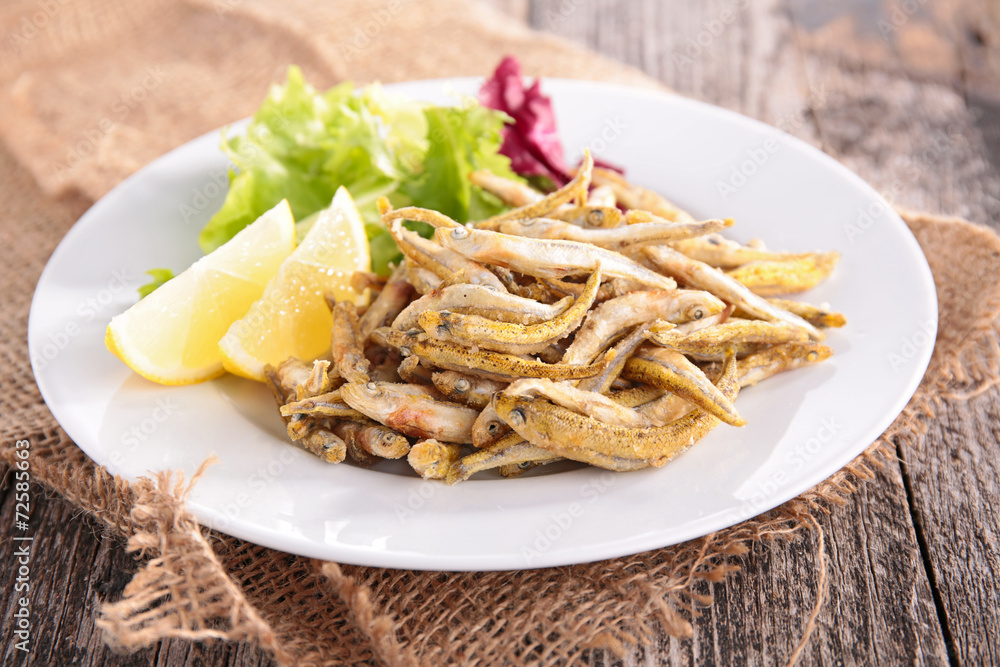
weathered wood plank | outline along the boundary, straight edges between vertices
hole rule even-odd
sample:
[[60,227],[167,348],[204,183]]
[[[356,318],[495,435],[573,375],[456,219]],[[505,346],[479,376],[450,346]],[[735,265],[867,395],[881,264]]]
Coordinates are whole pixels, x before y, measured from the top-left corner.
[[[538,1],[532,4],[532,23],[642,68],[676,90],[761,118],[826,149],[902,205],[992,221],[998,219],[998,177],[989,125],[970,111],[960,91],[945,76],[912,75],[916,64],[891,63],[892,48],[878,51],[880,67],[862,66],[854,56],[880,17],[880,8],[858,2],[845,23],[858,26],[865,39],[845,33],[844,21],[827,2],[756,3],[739,11],[735,20],[722,23],[727,3],[675,6],[657,3],[586,2],[556,24],[541,21],[563,3]],[[830,599],[803,662],[821,664],[839,657],[849,662],[945,662],[956,619],[996,602],[961,592],[972,580],[968,561],[951,563],[963,570],[951,594],[938,593],[958,609],[946,616],[942,630],[920,542],[926,536],[915,533],[899,466],[894,465],[825,522],[833,567]],[[648,653],[641,662],[652,664],[669,656],[671,663],[739,664],[747,660],[771,663],[789,654],[790,617],[768,618],[774,611],[787,606],[804,609],[776,584],[799,580],[812,591],[815,585],[809,563],[796,561],[800,548],[767,551],[742,574],[718,588],[716,605],[697,625],[693,642],[668,642],[659,654]],[[979,648],[962,656],[976,662],[985,646],[996,645],[995,616],[988,614],[962,626],[979,641],[965,642]],[[932,433],[922,452],[950,471],[944,442]],[[808,30],[830,25],[839,40],[834,51],[811,39]],[[981,538],[976,563],[997,561],[994,535]],[[968,544],[967,537],[942,524],[933,537],[947,544]],[[760,619],[760,626],[734,632],[714,618],[746,624],[746,619]],[[964,413],[965,425],[989,423],[988,410]],[[951,508],[937,493],[927,493],[928,500],[945,516]],[[995,507],[997,493],[980,483],[978,497]],[[937,480],[937,485],[916,483],[924,490],[954,488],[954,480]],[[604,12],[616,12],[620,22],[612,27],[597,18]],[[916,39],[904,35],[911,59],[917,57]],[[925,41],[938,44],[945,39],[923,31]],[[918,32],[920,20],[900,29]],[[768,604],[752,605],[765,591]],[[984,401],[997,405],[994,393]],[[930,568],[941,569],[932,556]],[[814,558],[814,546],[803,552]]]
[[1000,435],[1000,401],[991,394],[978,397],[966,404],[949,404],[927,437],[931,447],[903,453],[905,471],[909,480],[918,527],[925,542],[924,549],[931,563],[940,606],[947,623],[952,651],[959,664],[1000,664],[1000,593],[996,583],[1000,578],[1000,465],[996,450]]
[[[930,591],[907,512],[897,509],[905,500],[898,466],[887,466],[872,484],[868,485],[830,516],[821,518],[828,558],[829,594],[816,629],[799,664],[942,664],[947,660]],[[649,652],[639,664],[650,666],[663,663],[703,665],[784,664],[795,649],[815,600],[817,585],[817,534],[810,534],[784,545],[756,544],[745,561],[743,571],[714,588],[715,604],[696,622],[694,639],[687,641],[670,640],[659,655]]]
[[[95,624],[100,606],[105,600],[117,600],[139,564],[125,552],[123,540],[102,533],[101,525],[78,512],[71,503],[59,497],[47,497],[42,488],[32,483],[30,492],[32,508],[29,533],[34,536],[30,567],[30,588],[27,593],[31,611],[31,634],[30,651],[23,653],[16,650],[12,640],[12,615],[16,604],[14,592],[16,568],[10,566],[10,532],[3,548],[5,566],[0,569],[0,589],[6,593],[0,599],[0,647],[0,665],[79,665],[127,667],[155,664],[165,667],[204,665],[266,666],[274,662],[260,650],[245,644],[192,644],[178,640],[169,640],[130,655],[120,655],[109,650]],[[9,474],[0,501],[0,522],[7,527],[14,521],[15,501]]]
[[[904,38],[905,48],[867,48],[882,39],[869,13],[846,20],[829,11],[817,17],[819,1],[756,3],[738,10],[717,36],[712,31],[726,10],[745,4],[717,2],[692,5],[641,0],[489,0],[514,16],[529,16],[534,27],[568,37],[645,70],[676,90],[782,125],[805,140],[824,147],[900,204],[996,222],[1000,219],[1000,126],[995,87],[981,85],[997,73],[996,40],[997,6],[983,0],[940,4],[960,7],[946,27],[949,39],[967,36],[944,61],[953,69],[935,72],[918,67],[937,64]],[[947,661],[942,633],[947,635],[956,658],[971,664],[999,661],[996,575],[998,562],[996,458],[995,449],[1000,402],[994,391],[965,406],[950,406],[921,451],[905,452],[906,466],[890,465],[875,481],[825,520],[832,590],[802,664],[908,662],[938,664]],[[100,600],[116,598],[136,565],[117,539],[100,536],[98,527],[60,499],[45,499],[34,486],[35,512],[32,525],[45,548],[33,556],[32,570],[53,577],[35,591],[33,623],[46,653],[33,653],[33,664],[134,665],[271,664],[257,649],[241,644],[200,646],[171,640],[131,656],[114,655],[105,647],[92,623]],[[697,620],[694,640],[670,640],[626,662],[630,664],[733,664],[782,661],[790,654],[816,594],[815,542],[807,540],[779,549],[758,546],[746,560],[744,572],[715,588],[716,604]],[[0,601],[0,632],[9,637],[11,599]],[[0,521],[10,521],[10,493],[4,491]],[[0,590],[12,590],[11,570],[0,570]],[[862,65],[855,54],[881,58],[876,67]],[[5,643],[0,663],[18,664]],[[868,32],[862,47],[851,26]],[[918,16],[909,26],[934,25]],[[908,502],[918,520],[915,534]],[[970,84],[964,89],[950,71]]]
[[[1000,165],[998,145],[1000,126],[995,82],[990,95],[983,83],[998,80],[999,72],[985,67],[1000,44],[969,44],[982,35],[997,35],[995,17],[975,2],[956,10],[955,3],[943,3],[950,11],[937,10],[935,28],[952,36],[954,48],[963,57],[945,61],[933,77],[926,78],[928,65],[905,51],[881,60],[878,68],[843,67],[830,78],[823,54],[807,53],[809,77],[826,76],[842,106],[821,110],[816,119],[829,150],[902,205],[964,216],[1000,229]],[[1000,626],[995,575],[1000,553],[996,508],[1000,497],[996,476],[996,420],[1000,410],[1000,393],[993,389],[968,404],[947,405],[920,448],[900,450],[911,510],[952,660],[961,664],[997,663]],[[896,21],[887,38],[916,44],[928,34],[924,16],[915,12],[909,19]],[[874,130],[859,136],[858,125]]]

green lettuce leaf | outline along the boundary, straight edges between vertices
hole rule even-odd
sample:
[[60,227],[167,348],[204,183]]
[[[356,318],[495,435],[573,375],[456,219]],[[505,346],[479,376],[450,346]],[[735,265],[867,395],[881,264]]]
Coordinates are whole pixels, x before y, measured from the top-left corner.
[[345,185],[361,209],[374,216],[376,197],[392,192],[421,166],[426,149],[426,124],[422,111],[423,105],[385,92],[378,84],[358,91],[348,82],[319,94],[306,82],[299,68],[292,66],[284,86],[274,86],[244,133],[224,140],[221,146],[236,167],[230,174],[230,188],[223,205],[202,230],[199,241],[204,253],[214,250],[284,198],[288,200],[297,221],[328,206],[338,186]]
[[515,180],[508,158],[499,154],[504,123],[510,120],[505,114],[481,106],[471,98],[460,107],[438,107],[389,94],[376,84],[357,89],[347,82],[320,94],[305,81],[299,68],[292,66],[284,85],[273,87],[244,134],[223,138],[222,147],[234,164],[225,203],[202,230],[199,241],[204,253],[214,250],[283,199],[287,199],[302,232],[310,226],[309,216],[329,205],[337,188],[342,185],[350,191],[365,221],[374,271],[386,275],[390,263],[400,260],[400,252],[381,222],[376,207],[377,197],[387,195],[395,206],[415,205],[436,209],[462,222],[488,217],[504,209],[500,201],[467,181],[473,169],[486,169]]
[[157,268],[146,271],[147,274],[151,276],[152,280],[148,283],[139,287],[138,290],[140,298],[144,298],[154,291],[159,287],[174,277],[172,270],[165,268]]
[[460,222],[490,217],[504,209],[500,201],[480,188],[471,184],[468,177],[473,170],[487,169],[499,175],[516,180],[521,180],[510,170],[510,159],[498,153],[502,142],[501,131],[507,116],[479,105],[472,100],[460,107],[430,107],[424,110],[428,128],[429,146],[421,174],[404,184],[402,190],[416,205],[440,211]]

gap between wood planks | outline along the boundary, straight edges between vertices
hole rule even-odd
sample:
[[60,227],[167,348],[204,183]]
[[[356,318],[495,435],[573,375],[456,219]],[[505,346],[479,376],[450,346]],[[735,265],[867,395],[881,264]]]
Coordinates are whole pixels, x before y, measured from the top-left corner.
[[[895,449],[909,513],[919,550],[924,573],[929,582],[935,609],[945,644],[950,665],[956,666],[961,664],[951,619],[944,601],[921,512],[917,505],[911,477],[912,473],[905,446],[897,442]],[[959,91],[981,130],[988,125],[982,119],[1000,119],[1000,107],[994,107],[989,99],[981,99],[978,109],[981,113],[976,113],[971,103],[968,85],[969,77],[965,59],[959,59],[960,69],[956,78],[960,84]],[[821,140],[824,151],[840,159],[831,143],[827,141],[820,116],[810,108],[808,116]],[[802,30],[795,30],[796,51],[803,66],[803,77],[808,81],[808,70],[805,66],[808,51],[800,38]],[[1000,164],[995,143],[989,155],[994,166]],[[790,5],[786,4],[785,8],[789,19],[794,25],[797,21]],[[896,73],[905,72],[906,68],[900,64]]]
[[[768,81],[747,81],[749,60],[775,54],[753,41],[777,29],[780,33],[772,38],[797,40],[791,60],[798,60],[794,74],[822,81],[832,76],[844,97],[841,107],[832,109],[804,107],[815,142],[877,186],[888,187],[895,175],[904,186],[892,195],[910,206],[966,216],[979,221],[990,221],[1000,202],[991,194],[997,182],[997,145],[1000,141],[1000,125],[989,122],[999,114],[991,98],[970,94],[966,86],[956,84],[955,72],[941,69],[939,62],[925,57],[929,51],[951,48],[947,40],[971,32],[958,29],[962,24],[979,25],[965,13],[974,3],[967,0],[945,0],[934,7],[930,25],[926,16],[916,15],[902,27],[910,31],[901,50],[877,35],[865,45],[867,59],[858,58],[854,48],[861,38],[823,30],[804,39],[800,24],[790,7],[808,4],[812,0],[783,0],[773,3],[779,14],[784,7],[785,25],[777,25],[767,8],[747,10],[747,24],[719,41],[715,62],[699,62],[697,71],[672,72],[665,57],[727,3],[681,10],[643,2],[640,7],[618,2],[572,0],[573,15],[555,32],[644,69],[677,89],[765,119],[778,117],[787,99],[777,101],[771,109],[771,92],[776,92],[770,77],[790,74],[787,63],[766,61]],[[954,661],[959,652],[955,637],[968,629],[948,624],[950,616],[957,620],[969,611],[967,601],[958,600],[952,575],[956,564],[947,562],[947,543],[956,533],[946,528],[928,536],[928,503],[939,502],[934,484],[912,478],[913,470],[898,463],[894,469],[907,486],[892,494],[907,511],[898,513],[914,534],[905,541],[913,548],[913,572],[926,583],[927,621],[937,618],[940,652],[933,655]],[[932,132],[959,141],[930,165],[919,158]],[[536,28],[547,29],[544,16],[561,3],[533,0],[528,13]],[[850,123],[874,122],[881,135],[869,141],[863,129],[859,137],[850,131]],[[983,132],[988,150],[963,142],[967,132]],[[907,180],[895,160],[919,171],[917,179]],[[873,109],[851,112],[850,105],[873,101]],[[960,109],[954,105],[952,92],[965,96],[966,104]],[[723,40],[740,52],[740,58],[726,53]],[[943,26],[938,21],[940,11],[955,21]],[[901,99],[917,100],[917,106],[900,108]],[[979,40],[997,47],[1000,42],[987,36]],[[905,68],[898,59],[904,55],[914,60]],[[928,442],[932,449],[942,441],[936,436]],[[602,29],[602,21],[614,21],[615,27]],[[997,35],[997,31],[983,29],[976,34]],[[979,163],[987,156],[994,168]],[[1000,63],[993,56],[981,60]],[[665,15],[675,22],[663,24]],[[954,56],[942,62],[955,64]],[[725,91],[739,92],[735,99]],[[941,457],[932,450],[928,457]],[[823,640],[836,642],[836,635]]]
[[[899,443],[894,443],[896,455],[912,526],[919,549],[924,576],[928,579],[935,609],[947,652],[950,665],[957,667],[959,663],[953,634],[951,630],[948,615],[939,588],[925,533],[915,501],[904,449]],[[824,152],[840,159],[830,142],[827,141],[819,114],[809,105],[807,109],[807,116],[820,140],[821,147]],[[808,89],[812,89],[806,64],[806,48],[801,38],[802,30],[795,29],[793,35],[802,78],[806,81]],[[798,22],[790,4],[786,4],[783,8],[789,22],[795,27]]]
[[950,665],[957,667],[961,664],[955,642],[948,613],[942,597],[928,543],[920,513],[916,505],[906,455],[905,446],[897,442],[895,446],[896,454],[901,470],[901,475],[911,519],[919,547],[925,574],[928,578],[937,614],[944,638]]
[[[1000,80],[1000,71],[988,64],[1000,62],[997,49],[1000,44],[996,22],[983,12],[979,27],[962,29],[963,24],[970,26],[976,23],[965,13],[954,25],[942,27],[941,32],[952,35],[955,53],[955,71],[922,69],[902,60],[889,59],[877,65],[902,80],[923,81],[923,85],[950,89],[960,96],[974,127],[982,133],[984,155],[993,168],[992,181],[1000,167],[1000,98],[996,94]],[[920,453],[907,451],[905,447],[897,444],[897,452],[906,499],[925,574],[929,583],[950,664],[957,665],[966,660],[974,660],[976,647],[962,647],[955,631],[962,631],[962,607],[955,608],[954,617],[944,596],[961,588],[961,584],[942,580],[942,575],[948,578],[947,554],[942,554],[940,534],[930,534],[926,519],[928,496],[926,478],[919,492],[915,487],[915,472],[912,460],[921,458]],[[810,114],[819,135],[826,138],[820,115]],[[797,44],[800,58],[806,60],[807,50],[798,39]],[[837,152],[824,139],[824,149],[836,156]],[[990,192],[983,192],[987,199],[983,203],[989,211]],[[993,53],[982,54],[982,50],[991,44]],[[918,493],[923,494],[924,507],[918,500]]]

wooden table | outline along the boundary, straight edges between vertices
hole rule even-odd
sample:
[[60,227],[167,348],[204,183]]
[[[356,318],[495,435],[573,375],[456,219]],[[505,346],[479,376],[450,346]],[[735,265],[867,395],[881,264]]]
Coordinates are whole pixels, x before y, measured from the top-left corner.
[[[905,0],[897,4],[872,0],[706,0],[696,3],[637,0],[493,0],[492,4],[542,30],[557,34],[641,69],[677,91],[770,122],[834,155],[900,206],[961,216],[1000,228],[1000,7],[994,0]],[[887,465],[843,506],[822,519],[829,561],[830,594],[800,664],[1000,664],[1000,539],[998,535],[1000,391],[993,389],[963,404],[946,406],[919,449],[897,448],[898,460]],[[244,644],[192,644],[171,640],[127,657],[108,651],[93,624],[101,600],[115,599],[138,566],[119,539],[102,535],[99,523],[79,514],[69,502],[34,488],[36,549],[32,569],[38,574],[31,608],[47,610],[34,632],[34,665],[271,665],[264,652]],[[817,546],[814,534],[789,545],[757,544],[743,561],[743,571],[714,587],[715,604],[696,620],[692,640],[667,639],[625,662],[629,665],[682,664],[775,664],[789,657],[817,595]],[[10,648],[12,600],[1,601],[2,664],[20,664]],[[1,492],[0,525],[11,526],[15,503],[9,477]],[[11,590],[13,573],[7,565],[0,574],[0,590]]]

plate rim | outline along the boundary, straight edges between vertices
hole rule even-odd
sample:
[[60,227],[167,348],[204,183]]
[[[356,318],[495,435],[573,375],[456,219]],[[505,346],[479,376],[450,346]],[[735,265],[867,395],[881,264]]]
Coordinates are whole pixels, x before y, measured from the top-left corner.
[[[265,546],[306,556],[368,566],[406,569],[464,571],[531,569],[596,561],[678,544],[736,524],[732,523],[708,529],[693,528],[679,538],[671,538],[666,543],[656,540],[652,532],[610,542],[595,542],[568,554],[559,550],[541,553],[537,563],[525,564],[515,555],[445,557],[412,552],[386,551],[349,544],[318,543],[303,539],[297,534],[277,532],[252,521],[229,521],[221,532]],[[740,113],[669,91],[582,79],[544,77],[548,95],[558,96],[562,89],[615,91],[690,107],[755,130],[780,134],[787,146],[832,169],[841,178],[865,192],[883,205],[889,219],[909,245],[909,254],[922,260],[916,263],[923,282],[921,293],[933,315],[936,333],[938,322],[937,294],[929,264],[912,231],[889,202],[861,177],[822,150],[775,127]],[[37,305],[47,281],[61,257],[77,236],[85,234],[100,221],[99,206],[113,195],[118,196],[169,156],[220,135],[222,129],[241,130],[251,119],[245,118],[198,136],[166,152],[124,179],[94,203],[70,228],[49,257],[36,285],[29,312],[27,337],[31,367],[40,392],[54,418],[91,460],[104,467],[74,436],[57,415],[60,409],[51,404],[47,376],[36,368]],[[844,448],[832,473],[817,472],[805,476],[771,498],[757,514],[768,511],[807,491],[838,472],[875,442],[903,410],[919,387],[933,354],[935,337],[930,337],[930,344],[920,347],[904,390],[898,394],[892,408],[857,440],[867,442],[860,449]],[[387,92],[410,87],[470,87],[483,82],[483,77],[445,77],[385,84]],[[213,507],[189,498],[186,506],[204,526],[215,527],[224,514]],[[124,475],[131,480],[146,475]],[[740,522],[753,517],[741,517]]]

